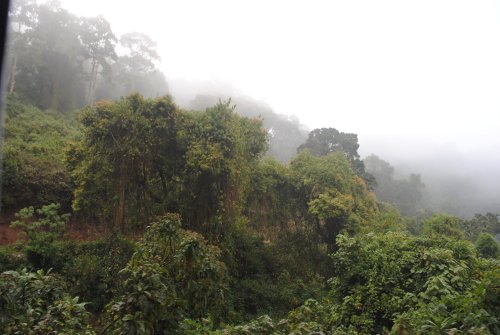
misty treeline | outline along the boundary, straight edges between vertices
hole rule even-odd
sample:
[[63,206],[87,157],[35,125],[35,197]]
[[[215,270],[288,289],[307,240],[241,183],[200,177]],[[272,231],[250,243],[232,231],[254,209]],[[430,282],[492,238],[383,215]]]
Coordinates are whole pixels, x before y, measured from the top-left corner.
[[159,56],[155,49],[156,45],[147,35],[140,33],[129,33],[119,37],[114,34],[108,21],[101,16],[95,17],[79,17],[62,8],[56,0],[40,4],[32,0],[17,0],[11,2],[11,8],[9,12],[9,37],[7,70],[8,74],[7,93],[15,93],[27,101],[41,108],[49,108],[61,111],[66,111],[81,107],[103,98],[115,99],[134,91],[138,91],[147,96],[155,96],[167,94],[168,88],[164,76],[156,67]]
[[[8,75],[7,90],[9,94],[15,93],[23,100],[43,109],[51,109],[63,112],[68,112],[103,99],[117,99],[132,92],[138,92],[147,97],[156,97],[168,93],[168,86],[164,75],[157,67],[160,58],[156,49],[156,43],[147,35],[135,32],[118,36],[114,34],[108,21],[103,17],[79,17],[62,8],[56,0],[40,4],[31,0],[17,0],[12,2],[9,18],[9,37],[7,71]],[[235,101],[238,113],[252,117],[261,116],[264,120],[264,127],[270,132],[270,141],[269,154],[283,162],[289,161],[308,134],[297,121],[274,113],[268,106],[243,97],[237,97]],[[212,105],[218,101],[221,92],[215,95],[199,94],[182,105],[190,109],[203,109]]]
[[[34,72],[33,91],[22,86],[22,67],[30,64],[19,53],[13,91],[9,94],[5,113],[4,166],[2,177],[2,217],[18,235],[17,242],[0,246],[0,333],[5,334],[374,334],[498,334],[500,309],[500,246],[495,238],[500,232],[499,216],[488,212],[467,219],[429,211],[425,205],[425,186],[417,174],[401,177],[389,163],[374,155],[361,160],[357,135],[326,127],[305,133],[297,122],[274,114],[268,107],[247,99],[221,101],[209,95],[195,97],[186,108],[180,108],[171,96],[154,94],[155,82],[139,67],[128,72],[111,71],[112,76],[130,74],[120,79],[118,89],[100,93],[98,88],[105,83],[105,66],[88,58],[82,60],[82,74],[70,80],[81,80],[82,101],[69,103],[70,95],[44,87],[57,72]],[[39,27],[44,9],[62,24],[57,27],[63,31],[72,17],[82,30],[81,20],[57,6],[25,3],[13,9],[13,16],[34,8],[37,14],[34,27]],[[56,48],[42,43],[44,52],[33,66],[44,66]],[[19,34],[33,34],[36,29],[23,24]],[[49,105],[53,94],[69,105]],[[143,90],[141,82],[154,88],[148,93]],[[111,70],[121,60],[110,60]]]

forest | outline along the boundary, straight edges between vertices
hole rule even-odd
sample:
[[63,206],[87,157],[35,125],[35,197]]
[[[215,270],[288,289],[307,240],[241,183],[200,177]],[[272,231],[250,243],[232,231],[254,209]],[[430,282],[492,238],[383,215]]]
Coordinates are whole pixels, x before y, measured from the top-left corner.
[[167,81],[157,65],[159,58],[154,42],[146,34],[132,33],[117,37],[104,17],[79,17],[52,1],[45,5],[29,0],[14,2],[10,12],[7,97],[2,156],[0,238],[0,334],[129,334],[243,335],[248,334],[398,334],[500,334],[500,222],[498,213],[478,213],[468,218],[430,209],[425,205],[425,186],[419,174],[399,175],[391,164],[376,155],[360,158],[358,135],[327,126],[307,132],[297,121],[274,113],[272,109],[249,99],[221,99],[215,95],[199,95],[185,107],[180,107],[169,93]]

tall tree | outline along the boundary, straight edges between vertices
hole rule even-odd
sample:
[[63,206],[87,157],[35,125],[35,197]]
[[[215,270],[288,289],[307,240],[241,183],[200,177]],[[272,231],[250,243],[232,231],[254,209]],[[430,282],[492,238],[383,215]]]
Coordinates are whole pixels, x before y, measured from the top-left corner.
[[117,40],[111,29],[109,22],[105,20],[101,15],[97,17],[89,18],[81,18],[81,27],[80,38],[85,50],[90,63],[90,69],[87,92],[87,104],[91,105],[94,103],[96,86],[98,74],[103,72],[108,73],[111,71],[110,62],[117,59],[115,51],[115,44]]
[[187,140],[185,178],[186,182],[182,196],[184,200],[181,209],[186,223],[191,229],[200,230],[215,238],[220,237],[224,232],[224,228],[233,223],[241,212],[253,168],[259,157],[267,150],[266,132],[262,127],[261,120],[244,118],[236,114],[230,101],[221,102],[201,113],[195,113],[191,130]]
[[178,110],[170,98],[145,99],[135,94],[116,102],[99,102],[96,106],[87,108],[82,116],[83,138],[68,153],[68,163],[77,184],[74,208],[83,212],[100,212],[105,220],[112,220],[115,226],[123,226],[127,218],[145,220],[154,215],[163,214],[166,210],[180,212],[189,228],[219,236],[224,225],[229,223],[239,215],[253,166],[266,149],[266,132],[261,127],[260,121],[243,118],[235,114],[228,103],[221,103],[203,113],[184,113]]
[[112,217],[113,226],[124,227],[126,215],[126,201],[130,194],[126,190],[130,190],[135,176],[140,173],[142,167],[147,166],[150,162],[150,145],[148,133],[150,126],[145,116],[147,103],[140,95],[132,95],[117,102],[102,101],[94,107],[88,107],[82,115],[83,137],[81,141],[68,152],[68,162],[77,183],[74,206],[75,210],[87,209],[100,210],[104,217]]
[[7,89],[8,93],[10,94],[14,92],[16,80],[16,75],[18,71],[18,59],[20,55],[27,48],[25,48],[29,41],[30,36],[37,21],[38,9],[36,2],[31,0],[21,0],[12,2],[9,14],[10,29],[9,33],[10,41],[8,49],[10,57],[9,64],[9,71]]
[[61,8],[56,2],[40,5],[38,12],[38,19],[35,27],[32,31],[29,47],[30,51],[22,61],[22,80],[23,84],[20,88],[20,94],[41,107],[59,110],[69,110],[81,106],[84,102],[83,71],[82,66],[84,58],[84,51],[79,38],[79,21],[78,17]]
[[317,156],[324,156],[334,152],[342,152],[347,157],[354,172],[365,180],[369,188],[372,190],[376,183],[374,177],[365,171],[365,167],[363,161],[361,161],[358,152],[359,147],[357,134],[340,132],[334,128],[320,128],[310,132],[306,141],[306,142],[299,146],[297,150],[299,152],[307,149],[311,151],[311,153]]
[[299,186],[302,190],[302,199],[307,202],[307,206],[311,221],[316,225],[319,232],[323,237],[331,252],[335,248],[335,237],[342,231],[355,232],[363,225],[369,224],[370,220],[378,211],[374,194],[369,191],[365,182],[353,172],[349,162],[344,153],[340,152],[334,152],[320,157],[312,155],[310,151],[306,150],[296,156],[290,164],[292,173],[298,178]]
[[137,90],[138,83],[141,77],[151,74],[155,69],[155,62],[161,60],[156,50],[156,43],[148,36],[144,34],[135,32],[124,34],[120,39],[120,44],[124,47],[127,53],[119,59],[122,66],[121,73],[126,79],[126,93],[128,94]]
[[339,151],[344,153],[349,160],[352,161],[359,158],[359,155],[357,151],[359,147],[357,134],[339,132],[336,128],[321,128],[319,129],[315,129],[309,133],[308,137],[305,143],[299,146],[298,153],[308,148],[315,155],[320,156],[324,156],[330,153]]

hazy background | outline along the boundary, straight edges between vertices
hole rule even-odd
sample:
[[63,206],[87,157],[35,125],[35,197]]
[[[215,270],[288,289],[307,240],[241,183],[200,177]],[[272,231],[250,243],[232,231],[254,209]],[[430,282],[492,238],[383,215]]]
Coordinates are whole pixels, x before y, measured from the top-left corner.
[[435,201],[456,204],[448,210],[465,215],[480,211],[500,211],[500,37],[500,1],[233,1],[161,1],[145,0],[141,1],[61,0],[62,6],[79,15],[104,15],[118,35],[135,31],[144,32],[157,42],[162,61],[160,67],[167,77],[170,91],[181,105],[187,106],[199,94],[227,97],[247,96],[260,102],[278,114],[295,115],[306,128],[330,127],[359,134],[361,156],[374,153],[391,163],[403,175],[413,172],[419,173]]

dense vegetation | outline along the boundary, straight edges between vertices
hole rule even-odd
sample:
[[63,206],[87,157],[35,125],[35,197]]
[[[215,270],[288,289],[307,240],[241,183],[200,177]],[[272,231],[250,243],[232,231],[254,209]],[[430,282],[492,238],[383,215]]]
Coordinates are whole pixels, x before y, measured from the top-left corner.
[[[115,102],[103,101],[75,113],[45,112],[9,97],[3,201],[5,207],[18,212],[10,225],[22,232],[24,241],[0,248],[2,329],[3,333],[53,333],[168,334],[262,334],[315,333],[333,334],[416,333],[463,333],[494,334],[499,331],[496,317],[499,313],[499,245],[494,236],[500,232],[498,214],[477,215],[470,221],[447,215],[403,217],[393,205],[378,202],[370,188],[375,178],[368,174],[357,153],[357,136],[328,129],[314,130],[287,166],[263,155],[267,148],[267,135],[260,120],[238,116],[230,102],[220,102],[204,111],[181,111],[169,96],[149,100],[135,93]],[[94,240],[74,240],[69,231],[87,223],[105,228]]]
[[[500,297],[499,216],[493,213],[479,214],[467,220],[443,213],[430,213],[422,207],[422,183],[418,175],[397,179],[391,166],[375,155],[361,161],[357,135],[328,128],[315,129],[306,137],[296,133],[289,144],[297,154],[270,157],[269,142],[277,141],[249,102],[244,116],[237,113],[231,101],[203,102],[189,110],[179,108],[170,95],[152,98],[147,85],[164,93],[162,84],[156,82],[152,44],[143,36],[134,34],[121,38],[131,53],[119,57],[114,54],[114,38],[105,19],[79,19],[57,6],[25,2],[12,10],[14,62],[6,114],[2,203],[5,218],[11,217],[10,226],[21,234],[16,243],[0,247],[0,334],[453,334],[499,334]],[[68,40],[60,47],[70,47],[73,52],[87,50],[78,57],[46,47],[56,21]],[[73,69],[72,86],[58,75]],[[90,238],[77,234],[89,227],[98,228]],[[107,73],[124,87],[117,87],[104,80]],[[73,95],[61,90],[81,87]],[[22,57],[35,57],[37,62],[26,68],[30,60]],[[29,46],[26,55],[17,44]],[[89,37],[81,31],[97,33]]]

